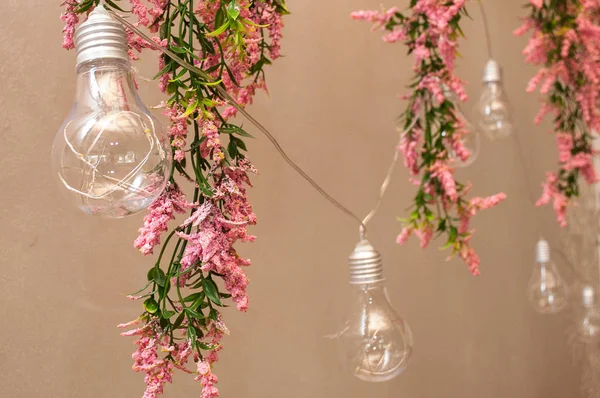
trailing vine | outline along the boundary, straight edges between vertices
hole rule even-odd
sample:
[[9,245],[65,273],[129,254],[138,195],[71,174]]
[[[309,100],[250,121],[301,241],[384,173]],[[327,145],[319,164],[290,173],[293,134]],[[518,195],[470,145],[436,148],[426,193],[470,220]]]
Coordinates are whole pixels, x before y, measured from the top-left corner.
[[463,140],[471,133],[458,110],[458,103],[467,99],[462,82],[454,73],[459,39],[462,35],[460,24],[462,17],[466,15],[465,0],[452,0],[444,2],[425,0],[412,0],[407,12],[400,12],[396,7],[379,11],[359,11],[352,14],[352,18],[373,23],[375,29],[384,30],[383,40],[388,43],[403,42],[414,59],[414,79],[409,88],[413,91],[404,97],[408,105],[402,115],[403,127],[407,131],[399,149],[404,156],[404,163],[412,176],[410,181],[418,188],[408,217],[402,219],[404,226],[397,240],[399,244],[404,244],[412,234],[419,236],[421,248],[427,247],[434,235],[445,236],[445,248],[450,248],[453,255],[457,255],[464,260],[473,274],[478,276],[480,261],[470,242],[474,232],[470,229],[471,217],[481,210],[491,208],[506,198],[506,194],[501,193],[488,197],[467,198],[471,184],[456,181],[453,164],[467,161],[471,155]]
[[[217,361],[223,336],[229,333],[220,310],[230,299],[241,312],[248,308],[246,268],[251,262],[239,256],[235,248],[236,243],[254,241],[247,228],[256,223],[256,217],[248,200],[249,174],[257,172],[246,156],[245,138],[250,136],[241,126],[231,121],[238,110],[219,95],[218,85],[243,106],[250,105],[257,90],[266,89],[264,69],[280,56],[282,16],[288,13],[284,0],[131,0],[129,11],[119,1],[105,0],[104,6],[120,12],[129,12],[136,16],[138,26],[147,28],[156,35],[153,40],[212,77],[211,81],[183,67],[166,55],[159,54],[159,72],[155,77],[167,98],[161,106],[171,122],[168,131],[175,160],[167,189],[149,209],[134,245],[145,255],[153,254],[160,246],[156,260],[150,268],[145,286],[128,298],[143,301],[143,314],[133,321],[118,326],[131,329],[121,334],[137,337],[133,369],[145,374],[146,389],[144,397],[149,398],[162,394],[175,369],[195,375],[202,385],[202,397],[207,398],[218,397],[217,378],[212,372],[212,366]],[[100,4],[100,0],[64,1],[65,12],[61,17],[65,23],[63,48],[72,49],[75,29],[80,19]],[[137,59],[137,54],[150,46],[132,31],[128,31],[131,59]],[[184,184],[191,184],[195,191],[189,201],[179,187]],[[169,225],[177,214],[189,213],[184,222],[174,227]]]
[[580,194],[580,182],[582,177],[589,185],[599,182],[593,163],[593,157],[598,154],[592,143],[597,137],[596,133],[600,127],[600,112],[597,105],[600,88],[600,74],[597,67],[600,62],[600,5],[597,1],[555,0],[532,0],[526,6],[529,12],[522,26],[515,31],[515,35],[522,35],[532,30],[532,35],[523,53],[527,62],[540,67],[539,72],[528,82],[527,92],[535,92],[538,88],[544,103],[534,121],[539,124],[548,113],[553,116],[553,131],[556,135],[559,159],[557,172],[548,172],[543,186],[543,193],[537,203],[538,207],[552,202],[560,226],[566,226],[566,210]]

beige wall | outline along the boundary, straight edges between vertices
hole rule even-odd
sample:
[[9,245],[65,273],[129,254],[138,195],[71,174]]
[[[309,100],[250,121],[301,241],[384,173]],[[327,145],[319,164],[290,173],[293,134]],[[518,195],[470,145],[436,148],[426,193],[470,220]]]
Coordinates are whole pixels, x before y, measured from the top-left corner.
[[[398,171],[386,200],[372,225],[371,240],[385,256],[390,292],[396,308],[409,321],[415,336],[414,360],[404,375],[391,382],[375,385],[363,383],[346,374],[338,363],[333,343],[322,337],[336,331],[349,290],[346,281],[346,258],[357,239],[356,225],[318,196],[284,164],[264,138],[250,142],[252,157],[261,172],[252,195],[260,223],[254,230],[260,240],[242,250],[253,259],[250,311],[245,315],[230,311],[226,316],[232,331],[217,370],[223,397],[269,398],[273,397],[550,398],[579,397],[579,369],[572,364],[564,333],[568,317],[541,317],[528,308],[525,292],[532,265],[532,249],[538,234],[533,215],[549,220],[545,236],[557,236],[549,209],[533,210],[527,198],[524,174],[511,141],[492,144],[484,138],[482,152],[475,166],[459,173],[474,182],[474,194],[484,195],[503,190],[510,196],[506,204],[477,216],[475,244],[482,256],[482,277],[473,279],[460,261],[443,262],[445,256],[434,249],[422,252],[414,242],[402,249],[393,243],[399,226],[395,219],[409,203],[413,191],[403,170]],[[131,339],[120,337],[114,325],[137,316],[139,304],[126,301],[122,294],[137,289],[151,261],[140,256],[131,245],[142,217],[110,223],[79,215],[63,204],[49,173],[49,150],[54,134],[71,104],[74,87],[74,54],[61,50],[60,0],[3,0],[0,4],[0,132],[0,360],[0,398],[75,397],[97,398],[142,396],[142,376],[130,371]],[[403,105],[397,98],[412,73],[403,47],[386,45],[364,25],[347,18],[352,9],[379,7],[381,0],[289,0],[293,15],[287,19],[284,57],[269,72],[270,96],[260,95],[252,112],[275,132],[292,157],[336,197],[362,215],[372,205],[396,140],[394,120]],[[530,122],[538,106],[534,97],[523,93],[532,69],[524,65],[520,53],[525,41],[510,36],[522,11],[519,0],[487,1],[498,60],[504,65],[508,90],[514,105],[532,187],[537,195],[544,170],[554,166],[553,139]],[[472,82],[468,91],[475,97],[481,68],[486,60],[479,14],[472,5],[473,21],[464,21],[469,41],[462,44],[459,74]],[[199,386],[179,374],[176,387],[169,386],[167,397],[199,396]],[[161,100],[152,84],[143,84],[143,96],[150,105]],[[152,55],[148,55],[143,71],[152,74]]]

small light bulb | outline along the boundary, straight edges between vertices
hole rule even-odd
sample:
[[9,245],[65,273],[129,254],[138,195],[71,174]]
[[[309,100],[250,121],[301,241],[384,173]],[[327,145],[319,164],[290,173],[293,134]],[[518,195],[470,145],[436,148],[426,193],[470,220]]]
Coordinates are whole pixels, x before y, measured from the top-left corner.
[[583,288],[582,293],[582,310],[577,321],[577,330],[580,340],[586,343],[592,343],[600,340],[600,309],[598,308],[596,288],[588,285]]
[[501,68],[495,60],[490,59],[485,66],[483,78],[483,89],[479,100],[475,108],[478,119],[479,128],[487,135],[490,140],[506,138],[514,133],[514,124],[512,120],[510,103],[504,91],[502,83]]
[[118,218],[137,213],[148,207],[163,191],[168,180],[171,164],[171,150],[167,138],[160,125],[140,99],[134,84],[127,49],[127,37],[123,26],[111,18],[104,7],[99,6],[90,15],[88,19],[77,31],[75,37],[77,52],[77,88],[75,101],[71,111],[61,127],[54,141],[52,152],[52,164],[55,177],[70,199],[74,200],[77,207],[86,213],[109,218]]
[[559,312],[565,308],[568,304],[566,283],[563,281],[557,268],[551,260],[550,253],[550,248],[548,242],[544,240],[539,240],[536,249],[536,265],[529,283],[529,299],[534,309],[538,312],[544,314],[554,314]]
[[350,265],[351,284],[354,288],[354,296],[351,306],[342,330],[338,334],[340,355],[344,364],[357,378],[369,382],[384,382],[397,376],[405,370],[408,365],[412,355],[413,340],[411,331],[408,325],[396,312],[391,306],[383,278],[383,266],[381,257],[367,241],[363,240],[359,243],[349,259]]

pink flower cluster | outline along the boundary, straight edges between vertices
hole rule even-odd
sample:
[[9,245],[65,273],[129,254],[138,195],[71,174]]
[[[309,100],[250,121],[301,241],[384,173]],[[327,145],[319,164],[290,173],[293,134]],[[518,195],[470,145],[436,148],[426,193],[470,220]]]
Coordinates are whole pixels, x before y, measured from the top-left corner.
[[[256,217],[248,200],[245,186],[249,181],[246,173],[252,167],[245,161],[241,166],[226,167],[217,186],[217,194],[212,200],[207,198],[203,204],[184,222],[183,227],[192,225],[197,231],[189,234],[179,233],[188,243],[181,262],[183,271],[193,267],[199,267],[204,273],[213,272],[222,276],[226,288],[230,293],[239,311],[246,311],[248,307],[248,298],[246,292],[248,280],[242,268],[250,265],[249,260],[241,258],[234,249],[235,243],[239,240],[243,242],[252,242],[255,238],[247,233],[247,226],[256,224]],[[181,277],[179,283],[185,283],[185,278]],[[217,201],[221,201],[222,207],[217,206]]]
[[202,398],[211,398],[219,396],[219,392],[215,385],[218,381],[217,376],[212,373],[211,366],[209,362],[205,361],[199,361],[197,364],[197,369],[198,375],[195,379],[196,381],[200,381],[203,387],[202,394]]
[[74,0],[65,0],[62,4],[65,8],[65,12],[61,16],[61,20],[65,21],[65,25],[63,29],[64,40],[63,41],[62,47],[69,50],[75,48],[74,39],[75,31],[76,27],[79,22],[79,17],[75,10],[79,3]]
[[154,247],[160,244],[161,235],[168,230],[168,222],[174,219],[176,213],[182,214],[188,209],[192,208],[194,205],[187,202],[184,195],[177,186],[170,185],[152,205],[148,209],[148,213],[144,218],[144,226],[139,230],[140,234],[133,244],[142,254],[147,255],[152,254]]
[[[191,373],[185,366],[192,355],[192,346],[186,341],[171,345],[167,336],[161,335],[157,326],[153,323],[148,323],[143,326],[122,333],[123,336],[140,336],[134,343],[138,349],[132,354],[133,364],[132,369],[137,372],[145,373],[145,379],[146,389],[142,398],[156,398],[163,394],[166,383],[172,383],[172,379],[174,368],[177,368],[186,372]],[[119,328],[126,328],[138,325],[141,320],[137,319],[129,323],[118,325]],[[172,359],[168,359],[160,355],[161,351],[172,357]]]
[[[184,110],[182,106],[178,104],[174,104],[170,108],[166,108],[164,113],[169,119],[171,123],[168,129],[168,134],[171,139],[171,146],[175,149],[174,160],[180,162],[185,158],[185,154],[184,149],[186,145],[186,140],[188,129],[187,119],[184,115]],[[163,88],[161,81],[160,87]]]
[[[514,33],[519,36],[531,31],[532,35],[523,53],[527,62],[541,67],[527,85],[526,92],[534,92],[539,88],[539,92],[545,96],[545,102],[535,118],[535,123],[540,123],[547,114],[552,114],[555,121],[554,129],[559,155],[559,169],[557,173],[552,172],[546,173],[546,181],[542,184],[543,193],[537,203],[538,207],[552,202],[560,226],[566,226],[566,212],[574,197],[578,195],[577,181],[581,175],[589,185],[600,181],[593,166],[593,157],[597,155],[591,143],[600,127],[600,111],[597,105],[600,91],[600,75],[597,66],[600,61],[600,4],[597,0],[580,2],[565,1],[556,8],[545,4],[544,0],[531,0],[532,13]],[[556,22],[555,12],[560,14],[562,20],[574,20],[575,24],[561,25]],[[555,30],[551,32],[546,31],[547,26],[555,26]],[[556,102],[557,97],[566,99]],[[562,17],[569,15],[572,19]]]

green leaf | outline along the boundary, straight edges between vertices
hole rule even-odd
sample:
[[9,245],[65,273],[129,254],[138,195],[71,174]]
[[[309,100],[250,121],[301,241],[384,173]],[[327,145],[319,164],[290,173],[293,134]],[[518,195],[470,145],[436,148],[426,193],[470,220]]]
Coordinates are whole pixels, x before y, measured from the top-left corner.
[[198,82],[201,86],[202,85],[210,87],[217,86],[221,84],[222,82],[221,78],[220,80],[211,82],[206,81],[202,81]]
[[425,215],[428,221],[433,221],[435,218],[434,213],[430,210],[427,208],[425,208]]
[[95,4],[95,1],[93,0],[88,0],[84,2],[80,4],[80,6],[75,9],[75,12],[78,13],[82,13],[86,12],[92,8]]
[[247,151],[247,148],[244,141],[241,140],[236,138],[237,144],[237,146],[245,151]]
[[186,69],[183,69],[172,79],[168,81],[171,83],[175,82],[181,79],[188,71]]
[[153,78],[154,81],[166,73],[170,72],[172,70],[173,64],[172,62],[167,62],[164,68],[157,73]]
[[220,7],[215,16],[214,25],[215,26],[222,26],[222,25],[224,21],[225,15],[222,8],[221,9]]
[[161,268],[156,268],[154,269],[153,278],[154,280],[157,284],[158,285],[162,287],[165,287],[166,283],[166,276],[164,272]]
[[155,314],[158,310],[159,307],[158,304],[153,297],[149,297],[144,303],[144,307],[147,312],[151,314]]
[[183,117],[187,117],[196,111],[197,108],[200,102],[197,98],[194,102],[189,104],[186,110],[183,115]]
[[448,243],[454,243],[458,234],[458,233],[457,229],[453,226],[450,226],[449,229],[449,236]]
[[135,296],[144,291],[149,287],[152,282],[151,280],[149,281],[148,281],[144,287],[139,290],[135,292],[130,294],[130,296]]
[[177,313],[174,311],[168,311],[166,310],[162,312],[161,316],[165,319],[169,319]]
[[207,34],[205,35],[208,37],[214,37],[218,36],[227,30],[228,26],[229,28],[230,23],[231,22],[227,21],[225,23],[215,30],[214,31]]
[[191,342],[195,342],[196,340],[197,334],[195,328],[188,326],[186,334],[187,340]]
[[194,318],[198,319],[202,319],[207,318],[202,314],[197,312],[189,308],[184,308],[184,312],[188,315]]
[[204,292],[209,299],[214,303],[218,305],[222,305],[216,284],[210,279],[206,278],[202,280],[202,284]]
[[180,54],[186,54],[187,52],[188,51],[184,48],[178,46],[172,45],[171,44],[170,49],[174,52]]
[[177,318],[173,324],[173,330],[177,329],[182,323],[184,319],[185,315],[186,314],[182,312]]
[[205,343],[198,341],[196,346],[203,350],[208,351],[208,350],[212,350],[216,347],[213,345],[209,345]]
[[211,319],[215,321],[218,321],[218,318],[219,312],[213,308],[213,310],[212,308],[209,315],[209,319]]
[[238,2],[234,0],[229,3],[227,7],[227,12],[230,18],[236,21],[239,16],[241,11],[240,6],[236,3]]
[[[163,318],[161,318],[159,322],[160,325],[164,332],[165,332],[168,330],[170,323],[168,319]],[[162,313],[161,316],[162,317]]]
[[202,298],[204,297],[204,293],[200,292],[201,293],[195,293],[190,295],[185,298],[184,297],[184,302],[193,302],[197,300],[198,298]]
[[114,2],[115,1],[109,0],[105,0],[107,4],[116,9],[122,12],[129,12],[123,9]]

